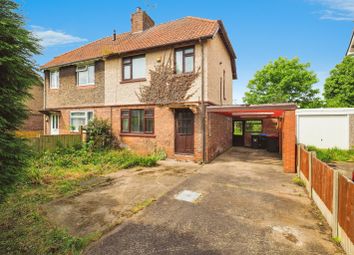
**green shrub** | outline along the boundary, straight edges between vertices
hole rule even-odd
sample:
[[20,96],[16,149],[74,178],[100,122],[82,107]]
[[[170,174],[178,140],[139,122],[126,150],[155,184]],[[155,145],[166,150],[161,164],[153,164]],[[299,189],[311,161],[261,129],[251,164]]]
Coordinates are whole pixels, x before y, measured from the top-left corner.
[[112,146],[113,138],[112,134],[111,133],[111,128],[109,123],[107,120],[99,119],[96,118],[89,122],[89,123],[86,128],[86,130],[88,138],[88,142],[89,148],[93,150],[102,149],[108,148]]
[[347,150],[345,150],[337,148],[324,149],[320,149],[314,146],[309,146],[306,148],[310,151],[315,151],[316,153],[317,158],[324,162],[328,162],[327,163],[335,161],[354,161],[354,151],[353,149]]

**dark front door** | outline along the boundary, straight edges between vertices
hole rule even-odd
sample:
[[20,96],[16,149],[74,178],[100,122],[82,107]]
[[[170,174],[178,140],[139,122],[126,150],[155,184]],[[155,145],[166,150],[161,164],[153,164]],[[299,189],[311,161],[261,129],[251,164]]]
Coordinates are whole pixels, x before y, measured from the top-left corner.
[[193,112],[189,109],[176,109],[175,112],[175,152],[178,153],[184,153],[193,154],[194,152],[194,116]]
[[244,121],[240,120],[234,120],[233,123],[233,145],[236,146],[244,146]]

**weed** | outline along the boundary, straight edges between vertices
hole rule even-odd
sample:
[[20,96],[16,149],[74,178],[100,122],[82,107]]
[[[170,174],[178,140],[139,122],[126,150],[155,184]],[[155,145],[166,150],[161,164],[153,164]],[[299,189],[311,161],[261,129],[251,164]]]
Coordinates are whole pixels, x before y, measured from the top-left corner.
[[303,180],[297,176],[292,179],[293,183],[297,184],[298,186],[305,187],[305,184]]
[[131,210],[133,214],[135,214],[147,207],[151,205],[155,200],[156,202],[156,199],[152,198],[148,198],[150,199],[147,199],[142,202],[135,205],[136,206],[131,209]]
[[332,241],[337,245],[340,246],[341,242],[341,238],[338,236],[334,237],[332,237]]

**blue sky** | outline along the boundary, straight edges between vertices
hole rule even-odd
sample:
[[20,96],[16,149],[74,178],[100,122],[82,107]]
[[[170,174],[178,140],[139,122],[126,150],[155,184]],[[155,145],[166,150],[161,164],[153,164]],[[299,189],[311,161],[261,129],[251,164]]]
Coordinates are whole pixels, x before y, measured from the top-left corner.
[[112,34],[112,30],[116,29],[118,33],[130,31],[130,16],[138,5],[148,12],[157,24],[186,16],[197,16],[206,18],[223,20],[232,43],[237,54],[237,66],[239,79],[234,82],[233,95],[234,103],[241,103],[248,81],[253,77],[254,73],[270,61],[282,56],[290,58],[299,57],[302,62],[310,62],[312,70],[316,72],[320,81],[315,87],[322,89],[323,83],[329,72],[344,57],[354,25],[354,0],[255,0],[213,1],[185,0],[173,1],[151,0],[137,0],[127,1],[105,0],[96,1],[86,0],[16,0],[21,6],[20,12],[26,17],[27,27],[43,39],[43,55],[35,57],[39,65],[43,64],[52,58],[89,42]]

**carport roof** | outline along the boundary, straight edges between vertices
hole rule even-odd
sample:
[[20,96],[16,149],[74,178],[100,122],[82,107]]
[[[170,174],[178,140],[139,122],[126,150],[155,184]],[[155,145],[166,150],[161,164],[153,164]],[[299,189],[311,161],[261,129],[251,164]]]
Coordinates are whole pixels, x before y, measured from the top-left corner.
[[244,118],[256,118],[277,117],[282,116],[284,111],[295,111],[297,108],[296,104],[290,103],[283,103],[279,104],[271,104],[249,105],[244,104],[236,105],[210,106],[207,107],[207,112],[212,113],[218,113],[229,116]]

